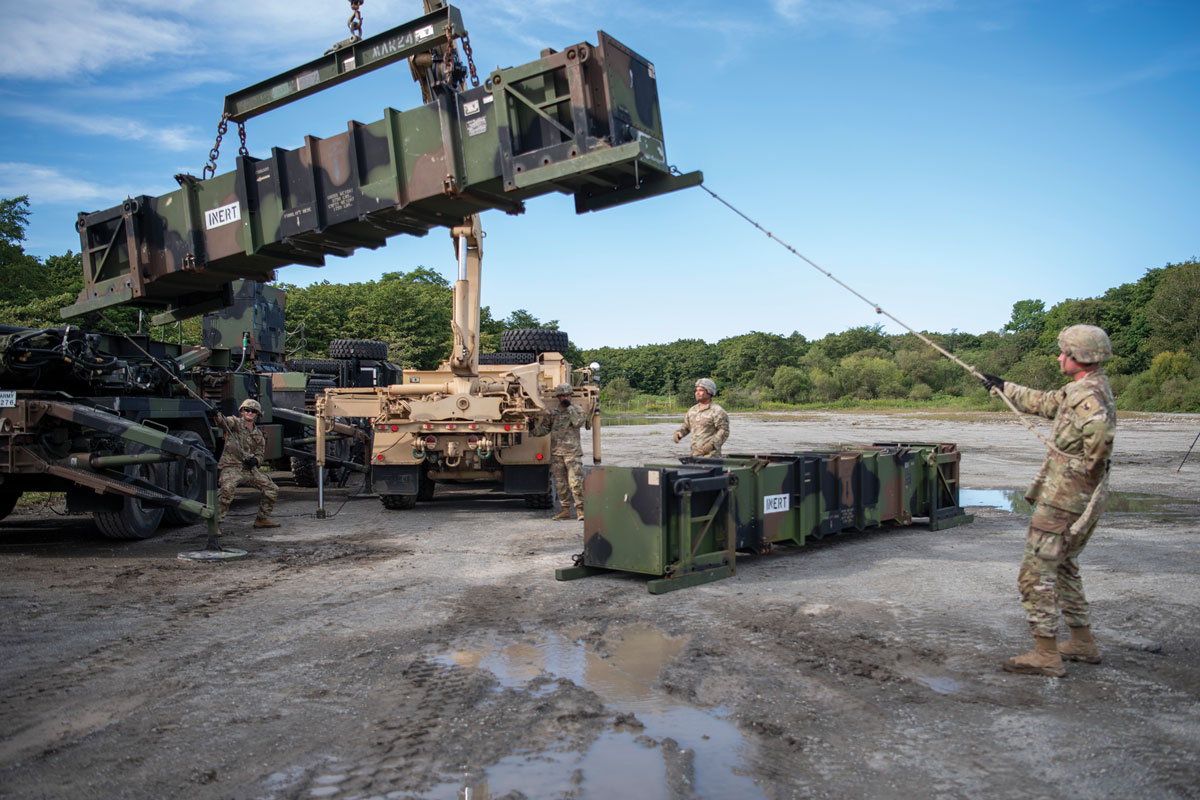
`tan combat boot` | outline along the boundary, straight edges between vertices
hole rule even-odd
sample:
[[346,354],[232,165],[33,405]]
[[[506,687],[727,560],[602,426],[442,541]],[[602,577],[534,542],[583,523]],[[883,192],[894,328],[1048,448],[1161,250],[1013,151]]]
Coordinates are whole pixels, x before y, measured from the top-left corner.
[[565,520],[569,518],[570,514],[570,506],[564,504],[561,511],[557,514],[551,517],[552,520]]
[[265,516],[257,516],[253,523],[253,528],[275,528],[280,527],[280,523],[274,521]]
[[1035,636],[1035,651],[1008,659],[1002,665],[1005,671],[1022,674],[1032,674],[1060,678],[1066,675],[1055,637]]
[[576,518],[581,521],[584,520],[584,510],[582,505],[578,505],[576,508],[577,510],[577,514]]
[[1063,659],[1091,664],[1100,664],[1101,660],[1096,643],[1088,626],[1069,627],[1070,639],[1058,645],[1058,651]]

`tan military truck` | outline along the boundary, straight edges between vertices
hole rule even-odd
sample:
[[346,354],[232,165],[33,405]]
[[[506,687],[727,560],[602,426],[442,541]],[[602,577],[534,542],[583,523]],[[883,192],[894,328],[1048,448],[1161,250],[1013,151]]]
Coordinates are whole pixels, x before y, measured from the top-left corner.
[[406,509],[432,497],[438,483],[487,482],[507,494],[523,496],[528,507],[550,508],[550,437],[529,434],[536,414],[548,409],[558,383],[571,383],[574,402],[582,407],[588,428],[592,431],[594,464],[601,459],[598,388],[593,380],[595,365],[575,370],[564,358],[568,335],[558,330],[505,331],[500,354],[479,354],[479,326],[481,254],[478,214],[450,230],[459,256],[459,274],[454,286],[453,352],[436,370],[403,372],[403,383],[381,387],[328,389],[317,402],[317,415],[324,423],[318,427],[316,452],[324,453],[323,438],[338,417],[367,417],[372,420],[373,436],[369,460],[371,485],[387,509]]

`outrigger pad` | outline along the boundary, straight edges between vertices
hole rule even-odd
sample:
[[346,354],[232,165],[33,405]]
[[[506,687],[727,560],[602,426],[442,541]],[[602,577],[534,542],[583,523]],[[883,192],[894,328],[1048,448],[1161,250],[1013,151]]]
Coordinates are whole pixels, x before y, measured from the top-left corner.
[[177,554],[179,559],[203,562],[223,562],[239,560],[248,557],[249,553],[244,550],[236,548],[223,548],[215,550],[208,549],[184,552]]

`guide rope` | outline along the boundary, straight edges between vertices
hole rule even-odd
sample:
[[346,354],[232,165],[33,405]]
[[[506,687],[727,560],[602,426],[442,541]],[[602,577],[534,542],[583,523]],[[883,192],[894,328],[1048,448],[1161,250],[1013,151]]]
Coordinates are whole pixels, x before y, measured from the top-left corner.
[[[781,246],[816,270],[871,306],[876,313],[887,317],[978,379],[983,381],[983,375],[973,366],[963,361],[922,333],[914,329],[850,286],[779,238],[756,221],[701,183],[700,187],[713,198]],[[1033,425],[1028,416],[1022,413],[1007,395],[997,388],[991,388],[990,394],[1001,399],[1032,433],[1044,442],[1050,450],[1063,456],[1070,458],[1071,456],[1057,448],[1050,440]],[[672,175],[683,174],[673,165],[669,168]]]

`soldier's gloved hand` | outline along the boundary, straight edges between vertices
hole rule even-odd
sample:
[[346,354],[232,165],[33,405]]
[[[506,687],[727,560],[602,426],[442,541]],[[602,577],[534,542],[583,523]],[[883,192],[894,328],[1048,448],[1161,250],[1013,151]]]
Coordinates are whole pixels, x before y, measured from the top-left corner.
[[981,380],[984,387],[990,391],[993,387],[1003,392],[1005,385],[1005,380],[997,376],[981,372],[982,376]]
[[683,434],[678,431],[674,433],[673,439],[674,443],[678,443],[683,438]]
[[255,457],[249,457],[243,460],[243,464],[244,468],[249,469],[256,469],[259,465],[259,460]]

